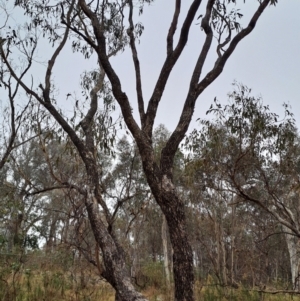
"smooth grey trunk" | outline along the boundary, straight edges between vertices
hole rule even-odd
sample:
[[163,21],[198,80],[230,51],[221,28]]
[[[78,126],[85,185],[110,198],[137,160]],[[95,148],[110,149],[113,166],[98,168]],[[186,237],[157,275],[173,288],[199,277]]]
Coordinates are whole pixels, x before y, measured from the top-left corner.
[[132,258],[131,276],[131,278],[135,278],[136,279],[138,272],[137,274],[138,268],[139,259],[138,248],[138,241],[139,239],[137,231],[137,227],[134,227],[133,231],[134,239],[133,251]]
[[283,227],[284,232],[286,232],[285,236],[287,244],[290,260],[290,266],[292,279],[293,289],[297,291],[299,291],[300,287],[299,279],[299,275],[300,269],[299,271],[300,261],[300,243],[299,238],[292,234],[291,230],[284,226]]
[[214,221],[214,227],[217,246],[217,255],[216,264],[218,276],[220,281],[222,285],[226,285],[227,283],[226,262],[226,252],[225,248],[224,239],[223,240],[224,233],[222,219],[221,214],[217,212],[215,208],[213,209]]
[[55,215],[52,220],[50,225],[50,229],[48,238],[46,242],[46,252],[53,252],[53,248],[56,244],[56,238],[57,222],[57,218]]
[[166,278],[166,283],[168,295],[172,294],[171,293],[171,272],[170,274],[171,259],[169,256],[168,235],[167,237],[168,232],[167,223],[165,216],[163,214],[162,231],[162,238],[163,248],[164,262],[164,266]]
[[232,206],[231,227],[231,252],[230,256],[231,258],[230,275],[230,279],[231,285],[233,285],[235,281],[235,245],[236,235],[235,231],[236,231],[235,227],[236,223],[236,206],[234,203]]

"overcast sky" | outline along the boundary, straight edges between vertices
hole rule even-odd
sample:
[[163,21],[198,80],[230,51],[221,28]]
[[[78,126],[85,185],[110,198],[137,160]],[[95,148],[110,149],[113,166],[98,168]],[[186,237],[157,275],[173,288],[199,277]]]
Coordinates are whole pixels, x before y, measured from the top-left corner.
[[[227,100],[227,93],[233,90],[232,84],[235,79],[253,89],[253,95],[262,95],[264,103],[269,104],[272,111],[282,113],[282,102],[288,102],[292,107],[298,124],[300,128],[300,95],[298,87],[300,86],[300,1],[296,0],[279,1],[278,5],[267,8],[253,32],[242,41],[228,61],[222,74],[198,99],[194,119],[204,116],[215,96],[225,104]],[[156,1],[144,11],[143,20],[145,31],[139,48],[143,77],[143,86],[145,93],[149,98],[166,53],[166,36],[173,11],[173,1],[163,1]],[[196,21],[193,25],[187,48],[178,63],[172,75],[160,107],[157,123],[165,123],[170,130],[176,126],[187,91],[190,75],[205,36]],[[132,65],[129,55],[126,60],[120,56],[116,58],[114,65],[122,76],[122,80],[125,90],[134,85],[134,77],[128,71]],[[258,2],[253,0],[245,6],[241,5],[241,12],[245,15],[241,22],[246,25],[250,15]],[[206,72],[212,67],[217,53],[213,50],[205,67]],[[187,5],[190,1],[181,1]],[[133,95],[131,89],[129,94]],[[194,121],[192,127],[196,125]]]
[[[300,96],[298,87],[300,86],[300,0],[279,0],[276,7],[272,6],[266,9],[253,32],[242,41],[228,61],[222,74],[198,99],[193,121],[190,130],[197,125],[194,121],[200,117],[205,117],[205,113],[216,96],[224,104],[227,100],[227,93],[233,90],[232,84],[234,80],[242,83],[253,89],[253,96],[262,96],[264,103],[269,104],[272,111],[279,113],[283,112],[281,105],[285,101],[292,106],[299,129],[300,127]],[[146,27],[138,48],[141,65],[144,95],[145,100],[149,99],[166,55],[166,37],[173,12],[174,0],[157,0],[149,6],[145,7],[143,16],[138,20]],[[202,46],[205,35],[195,19],[193,23],[187,46],[172,73],[161,103],[156,125],[163,123],[172,131],[177,123],[187,91],[192,70]],[[78,87],[80,80],[79,75],[82,71],[97,67],[96,58],[85,60],[78,54],[72,54],[69,49],[64,49],[54,69],[53,78],[57,87],[61,93],[59,102],[64,110],[72,111],[72,105],[70,100],[66,100],[65,95],[70,92],[79,91]],[[135,90],[135,79],[130,51],[126,51],[112,59],[112,63],[121,79],[123,89],[128,95],[137,118],[137,110]],[[248,0],[245,5],[239,0],[241,12],[245,15],[241,22],[246,25],[251,14],[257,5],[257,1]],[[53,49],[45,42],[35,58],[47,62]],[[36,88],[44,79],[45,65],[37,64],[33,75],[35,80]],[[217,54],[213,49],[205,66],[203,74],[213,66]],[[184,0],[180,23],[181,24],[191,0]],[[203,4],[199,14],[205,12]],[[18,23],[19,19],[15,17],[14,21]]]

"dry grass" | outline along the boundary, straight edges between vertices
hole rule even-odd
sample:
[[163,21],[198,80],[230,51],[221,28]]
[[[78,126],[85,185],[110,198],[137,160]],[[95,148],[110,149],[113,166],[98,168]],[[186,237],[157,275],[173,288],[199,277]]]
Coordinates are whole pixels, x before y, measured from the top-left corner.
[[[98,279],[97,270],[83,263],[76,263],[58,258],[58,262],[52,261],[42,261],[40,257],[39,264],[31,262],[29,258],[26,264],[15,264],[16,261],[10,261],[6,260],[4,264],[0,264],[0,301],[102,301],[114,301],[115,292],[109,284]],[[208,277],[207,281],[197,282],[195,288],[195,297],[196,301],[300,301],[300,296],[296,295],[281,294],[273,295],[260,293],[242,288],[238,289],[227,287],[226,288],[214,285],[212,277]],[[174,299],[167,294],[160,266],[154,266],[145,269],[145,287],[142,292],[149,301],[171,301]]]

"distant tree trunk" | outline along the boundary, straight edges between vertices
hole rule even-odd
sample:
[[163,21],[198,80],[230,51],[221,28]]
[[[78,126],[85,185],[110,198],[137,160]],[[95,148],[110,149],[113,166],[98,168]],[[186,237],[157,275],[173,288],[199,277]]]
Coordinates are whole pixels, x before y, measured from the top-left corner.
[[236,204],[232,205],[231,218],[231,235],[230,239],[231,245],[230,255],[231,259],[230,274],[230,280],[232,286],[235,282],[235,276],[236,272],[235,265],[235,243],[236,235],[235,231],[236,219]]
[[226,263],[226,253],[224,241],[224,232],[222,220],[222,217],[214,208],[213,212],[214,218],[214,224],[215,234],[217,246],[217,257],[216,261],[217,265],[217,272],[219,280],[222,285],[226,285],[227,284]]
[[162,240],[163,246],[164,262],[164,266],[166,278],[166,283],[168,295],[170,295],[171,291],[171,282],[170,263],[169,250],[168,243],[168,239],[167,235],[168,231],[167,226],[167,222],[165,216],[163,216],[162,229]]
[[63,244],[67,244],[68,242],[68,237],[70,229],[70,220],[67,216],[63,221],[64,224],[61,230],[61,241]]
[[21,231],[21,225],[23,221],[23,214],[13,213],[11,219],[8,223],[8,227],[7,225],[8,235],[7,234],[8,239],[8,243],[7,245],[8,253],[14,252],[13,251],[15,247],[19,247],[22,245],[23,241],[23,237]]
[[[300,287],[299,276],[300,276],[299,272],[300,272],[299,268],[300,266],[300,244],[299,237],[296,237],[287,227],[283,226],[284,231],[288,233],[285,234],[289,255],[290,259],[290,266],[292,279],[293,289],[297,291],[299,291]],[[287,234],[290,233],[292,234]]]
[[54,216],[51,222],[50,227],[49,234],[48,238],[46,242],[46,250],[47,254],[49,252],[51,253],[53,250],[53,248],[56,243],[56,228],[57,220],[56,216]]
[[133,230],[134,240],[132,256],[132,261],[131,274],[131,278],[137,279],[136,278],[138,274],[139,255],[138,252],[138,234],[137,227],[134,227]]
[[222,253],[221,262],[221,268],[222,282],[223,282],[222,284],[226,285],[228,284],[227,277],[226,258],[226,250],[224,240],[224,231],[223,224],[224,223],[220,222],[220,237],[221,255]]

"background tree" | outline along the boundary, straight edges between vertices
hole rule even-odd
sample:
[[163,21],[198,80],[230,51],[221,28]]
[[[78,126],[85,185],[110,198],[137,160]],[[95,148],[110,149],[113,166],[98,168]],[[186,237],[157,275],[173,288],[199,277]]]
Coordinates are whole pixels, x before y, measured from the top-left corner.
[[[191,134],[188,141],[192,140],[193,144],[188,145],[195,151],[195,160],[202,178],[202,189],[214,189],[225,195],[230,192],[253,205],[253,213],[264,211],[269,214],[271,219],[282,227],[282,231],[273,226],[274,232],[285,233],[291,262],[291,273],[294,286],[298,276],[298,255],[298,247],[293,236],[299,237],[298,222],[298,200],[297,196],[298,178],[298,139],[293,116],[290,112],[288,106],[284,104],[285,114],[284,120],[280,120],[278,115],[270,112],[268,107],[264,106],[260,98],[251,97],[249,89],[241,85],[229,97],[230,103],[223,107],[215,100],[215,105],[212,105],[208,113],[215,113],[217,118],[213,121],[202,121],[202,129]],[[212,170],[216,171],[212,177]]]

